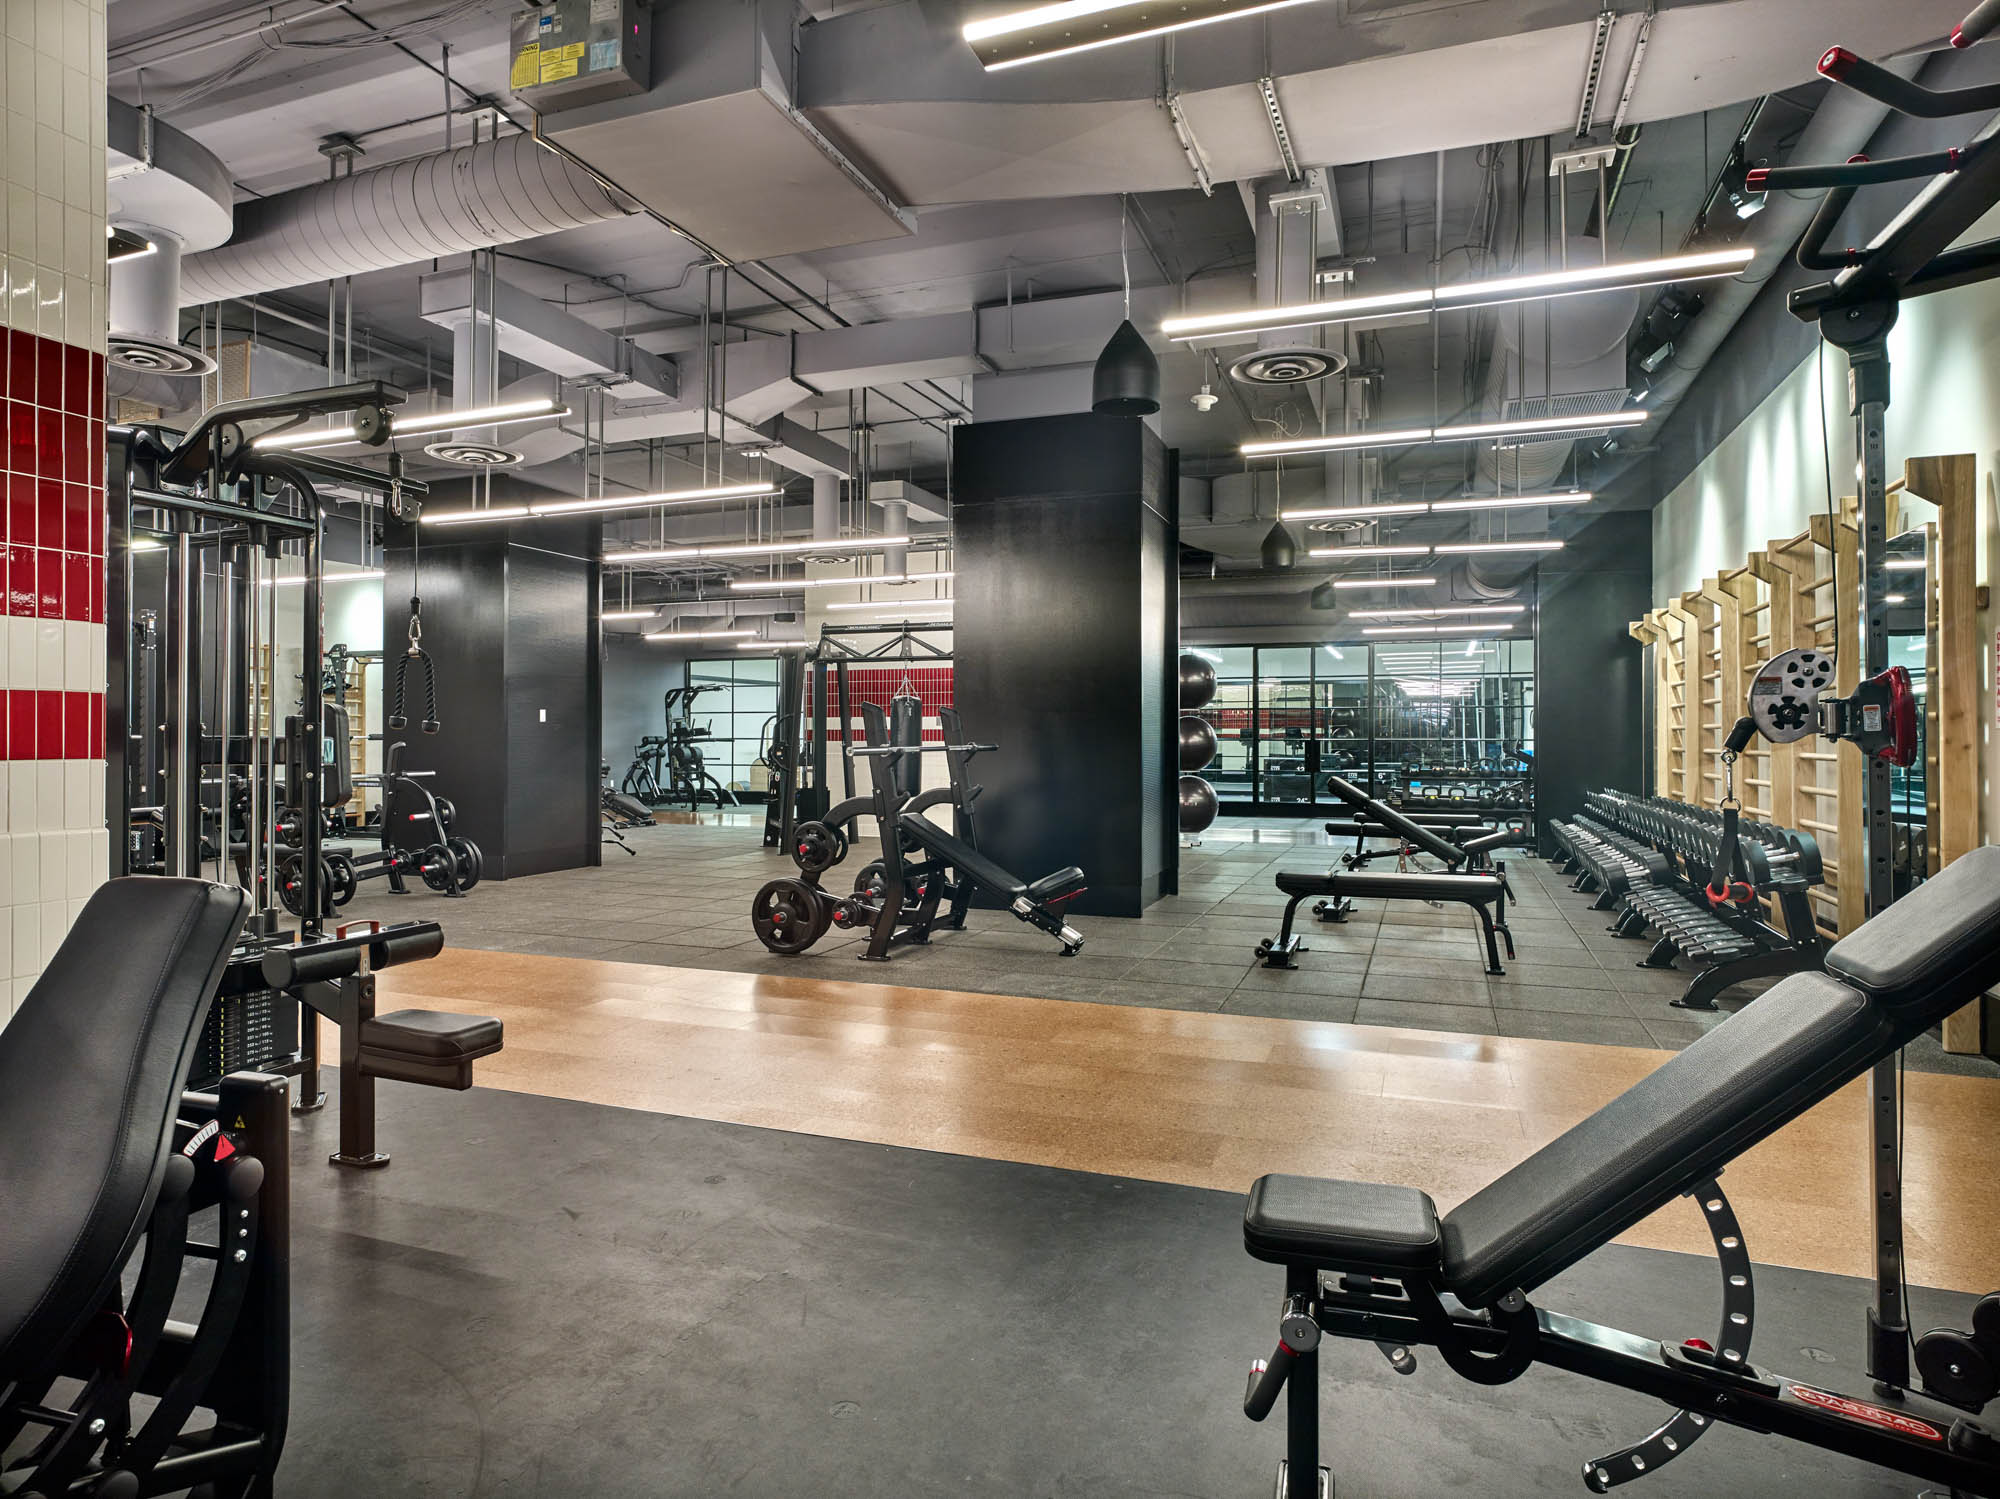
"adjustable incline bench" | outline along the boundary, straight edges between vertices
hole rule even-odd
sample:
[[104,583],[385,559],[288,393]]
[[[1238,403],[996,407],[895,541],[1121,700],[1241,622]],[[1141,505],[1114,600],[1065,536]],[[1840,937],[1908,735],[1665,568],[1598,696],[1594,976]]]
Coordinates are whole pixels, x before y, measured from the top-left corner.
[[1459,872],[1461,866],[1517,842],[1519,836],[1509,831],[1456,843],[1424,827],[1335,774],[1327,778],[1330,791],[1368,821],[1394,832],[1411,848],[1431,855],[1447,866],[1444,872],[1341,868],[1318,874],[1280,871],[1275,877],[1279,890],[1289,896],[1278,937],[1260,942],[1255,950],[1267,968],[1296,968],[1295,955],[1308,949],[1293,931],[1296,909],[1305,898],[1323,897],[1313,910],[1322,921],[1339,922],[1351,911],[1354,897],[1465,903],[1475,911],[1482,927],[1489,973],[1503,973],[1497,939],[1504,939],[1509,959],[1516,955],[1504,914],[1508,889],[1503,871]]
[[[185,879],[138,877],[113,880],[94,894],[0,1039],[0,1172],[9,1206],[0,1215],[0,1456],[0,1493],[124,1499],[189,1490],[254,1499],[269,1495],[285,1438],[288,1403],[288,1093],[284,1078],[251,1072],[229,1074],[209,1093],[183,1093],[207,1014],[247,913],[241,890]],[[169,1320],[186,1265],[200,1259],[214,1266],[196,1321]],[[190,1233],[190,1217],[213,1207],[218,1228],[211,1237]],[[120,1282],[143,1236],[145,1248],[126,1294]],[[58,1380],[82,1382],[58,1397]]]
[[[1428,1194],[1412,1188],[1275,1175],[1260,1178],[1247,1198],[1243,1237],[1252,1257],[1286,1267],[1278,1351],[1253,1366],[1244,1411],[1261,1421],[1285,1391],[1289,1439],[1276,1499],[1324,1499],[1332,1479],[1320,1466],[1316,1349],[1323,1334],[1375,1343],[1399,1374],[1414,1370],[1413,1347],[1435,1346],[1451,1370],[1478,1384],[1508,1383],[1538,1362],[1660,1399],[1676,1411],[1644,1440],[1583,1465],[1585,1486],[1599,1493],[1660,1468],[1719,1421],[1848,1454],[1966,1494],[2000,1495],[2000,1431],[1979,1418],[2000,1382],[2000,1294],[1978,1304],[1970,1334],[1938,1329],[1915,1340],[1922,1387],[1889,1404],[1853,1398],[1751,1364],[1751,1260],[1716,1177],[1724,1166],[2000,981],[2000,846],[1973,850],[1834,946],[1822,972],[1796,973],[1442,1218]],[[1697,1199],[1716,1245],[1723,1276],[1721,1333],[1714,1344],[1661,1342],[1533,1307],[1529,1293],[1681,1195]]]

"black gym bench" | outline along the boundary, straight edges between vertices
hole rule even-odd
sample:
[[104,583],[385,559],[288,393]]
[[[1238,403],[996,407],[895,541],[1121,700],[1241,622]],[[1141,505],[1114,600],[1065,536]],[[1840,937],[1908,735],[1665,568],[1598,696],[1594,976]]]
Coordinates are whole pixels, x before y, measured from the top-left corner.
[[[0,1493],[123,1499],[188,1491],[268,1499],[285,1440],[289,1385],[289,1122],[284,1078],[236,1071],[208,1091],[184,1091],[206,1018],[248,910],[241,890],[188,879],[133,877],[110,881],[94,894],[0,1038],[0,1171],[10,1209],[0,1213]],[[191,1217],[213,1207],[214,1235],[191,1231]]]
[[1006,902],[1008,910],[1019,919],[1059,939],[1065,955],[1072,955],[1082,947],[1083,937],[1064,921],[1054,907],[1084,891],[1086,878],[1082,870],[1072,865],[1028,883],[926,818],[918,811],[905,811],[896,818],[897,831],[956,873]]
[[[1451,1212],[1440,1217],[1430,1196],[1414,1188],[1272,1175],[1256,1182],[1245,1205],[1244,1242],[1251,1256],[1286,1269],[1278,1351],[1253,1366],[1244,1411],[1261,1421],[1286,1392],[1288,1441],[1276,1499],[1324,1499],[1333,1485],[1320,1464],[1316,1349],[1323,1334],[1375,1343],[1398,1374],[1414,1370],[1416,1347],[1436,1347],[1452,1371],[1478,1384],[1501,1385],[1540,1363],[1660,1399],[1676,1411],[1645,1439],[1583,1465],[1585,1486],[1598,1493],[1658,1469],[1718,1422],[1807,1442],[1969,1494],[2000,1494],[2000,1434],[1978,1417],[2000,1382],[2000,1297],[1988,1297],[1974,1314],[1972,1333],[1926,1333],[1916,1356],[1926,1387],[1886,1402],[1848,1396],[1753,1365],[1748,1355],[1753,1316],[1750,1257],[1716,1177],[1730,1161],[1882,1061],[2000,980],[2000,846],[1976,849],[1836,944],[1821,971],[1794,974]],[[1664,1343],[1533,1307],[1528,1294],[1655,1211],[1683,1195],[1693,1195],[1714,1238],[1723,1274],[1723,1317],[1717,1342]],[[1924,1342],[1941,1337],[1943,1357],[1926,1360]],[[1972,1374],[1964,1348],[1982,1356],[1984,1376]]]
[[1308,949],[1293,929],[1298,905],[1307,898],[1320,897],[1313,910],[1320,920],[1334,924],[1345,920],[1355,899],[1400,899],[1467,904],[1478,914],[1490,973],[1503,974],[1499,946],[1503,939],[1510,960],[1516,954],[1504,915],[1509,889],[1502,869],[1460,872],[1460,865],[1488,859],[1495,848],[1517,846],[1519,835],[1509,830],[1456,843],[1421,825],[1336,775],[1328,777],[1329,790],[1370,824],[1381,825],[1411,849],[1434,856],[1446,865],[1445,871],[1340,868],[1321,873],[1281,872],[1275,877],[1279,890],[1289,896],[1277,938],[1260,941],[1255,951],[1267,968],[1294,969],[1296,955]]
[[[340,1032],[339,1148],[328,1157],[331,1164],[362,1169],[386,1168],[392,1158],[376,1149],[375,1084],[378,1079],[462,1091],[473,1085],[473,1062],[503,1049],[503,1022],[492,1017],[413,1009],[376,1014],[376,971],[433,957],[443,949],[443,932],[436,922],[410,922],[387,927],[373,921],[352,924],[366,929],[353,937],[344,926],[332,938],[244,954],[225,977],[224,990],[256,982],[296,998],[310,1014],[332,1020]],[[322,1105],[316,1050],[302,1075],[299,1112],[308,1112]]]

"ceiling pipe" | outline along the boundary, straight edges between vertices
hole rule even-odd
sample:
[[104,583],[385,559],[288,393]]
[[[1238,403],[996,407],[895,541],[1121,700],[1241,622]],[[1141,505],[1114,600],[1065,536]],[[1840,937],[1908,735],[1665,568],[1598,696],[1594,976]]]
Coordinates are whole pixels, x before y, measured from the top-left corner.
[[[1816,192],[1770,192],[1764,211],[1753,217],[1737,243],[1756,248],[1755,279],[1746,275],[1704,283],[1704,309],[1686,325],[1671,360],[1653,384],[1646,404],[1657,429],[1677,404],[1798,241],[1824,194]],[[1887,117],[1887,108],[1850,89],[1830,89],[1793,146],[1789,159],[1798,162],[1841,161],[1864,151]],[[1921,54],[1889,61],[1883,65],[1901,78],[1914,79],[1928,60]]]
[[406,265],[628,217],[637,207],[523,133],[434,153],[237,205],[232,240],[218,248],[185,257],[182,264],[181,306],[235,298]]

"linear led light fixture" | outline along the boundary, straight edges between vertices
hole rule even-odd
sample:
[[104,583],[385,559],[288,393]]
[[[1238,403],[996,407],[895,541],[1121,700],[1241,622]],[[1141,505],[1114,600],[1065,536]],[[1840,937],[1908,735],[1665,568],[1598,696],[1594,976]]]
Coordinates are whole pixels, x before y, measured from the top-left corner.
[[1309,508],[1281,511],[1281,520],[1300,521],[1325,519],[1367,521],[1386,516],[1401,516],[1431,513],[1457,513],[1487,510],[1584,504],[1594,498],[1593,492],[1576,491],[1531,495],[1498,496],[1433,502],[1396,502],[1381,504]]
[[1308,550],[1308,557],[1315,558],[1409,556],[1429,556],[1433,548],[1428,544],[1382,544],[1378,545],[1363,545],[1335,548],[1317,548]]
[[895,600],[830,602],[823,607],[830,611],[886,610],[899,611],[949,610],[954,602],[952,598],[914,599],[907,602],[900,602]]
[[911,538],[906,535],[848,538],[835,540],[729,544],[629,551],[607,554],[602,560],[607,563],[690,560],[750,556],[771,556],[832,551],[867,551],[908,544]]
[[1467,424],[1435,428],[1408,429],[1245,443],[1238,450],[1246,458],[1375,448],[1434,445],[1454,442],[1496,440],[1511,438],[1534,439],[1566,434],[1637,426],[1649,420],[1650,414],[1643,410],[1627,410],[1600,414]]
[[[541,397],[484,407],[428,413],[420,416],[391,415],[388,426],[391,438],[467,428],[504,425],[544,417],[558,417],[569,414],[569,407],[559,407],[554,398]],[[310,429],[271,434],[253,439],[252,447],[261,450],[294,449],[336,445],[359,440],[354,426],[334,428]]]
[[759,650],[763,649],[782,650],[801,650],[807,648],[808,642],[802,640],[796,641],[774,641],[751,640],[738,642],[735,648],[743,650]]
[[1456,605],[1437,608],[1412,608],[1357,610],[1350,611],[1350,617],[1360,619],[1435,619],[1450,615],[1507,616],[1522,614],[1526,607],[1522,605]]
[[961,33],[986,71],[996,71],[1311,2],[1308,0],[1158,0],[1064,0],[965,24]]
[[1189,341],[1284,328],[1331,325],[1398,313],[1470,309],[1598,292],[1739,275],[1755,256],[1752,247],[1736,247],[1619,264],[1581,266],[1550,272],[1457,283],[1440,287],[1269,308],[1252,308],[1167,319],[1160,330],[1174,341]]
[[1432,576],[1392,576],[1364,579],[1335,579],[1332,585],[1336,590],[1349,589],[1363,589],[1423,587],[1435,586],[1437,579]]
[[1881,565],[1885,571],[1922,572],[1927,566],[1925,558],[1911,558],[1893,558],[1885,560]]
[[1437,555],[1488,555],[1515,552],[1551,552],[1561,550],[1564,544],[1561,540],[1546,539],[1540,540],[1471,542],[1439,544],[1433,549]]
[[831,577],[792,579],[732,580],[728,586],[733,591],[754,591],[777,592],[822,587],[856,587],[872,583],[898,583],[912,580],[900,574],[888,577]]
[[752,629],[723,629],[719,630],[689,631],[685,632],[671,631],[646,632],[642,638],[649,641],[682,639],[687,640],[718,639],[754,639],[756,632]]
[[[329,584],[353,581],[380,580],[386,575],[382,569],[357,569],[336,573],[330,572],[323,574],[323,584]],[[308,580],[305,574],[263,579],[264,586],[304,586]]]
[[1403,636],[1464,634],[1469,632],[1480,635],[1492,635],[1504,633],[1512,627],[1507,625],[1406,625],[1402,626],[1373,626],[1364,628],[1363,634],[1367,636]]
[[657,608],[644,608],[602,612],[600,617],[603,622],[622,622],[651,619],[657,615]]
[[612,496],[529,503],[424,514],[422,520],[427,525],[450,525],[602,512],[626,509],[654,508],[699,504],[718,500],[775,496],[781,492],[778,486],[767,482],[748,482],[740,484],[713,486],[629,496]]

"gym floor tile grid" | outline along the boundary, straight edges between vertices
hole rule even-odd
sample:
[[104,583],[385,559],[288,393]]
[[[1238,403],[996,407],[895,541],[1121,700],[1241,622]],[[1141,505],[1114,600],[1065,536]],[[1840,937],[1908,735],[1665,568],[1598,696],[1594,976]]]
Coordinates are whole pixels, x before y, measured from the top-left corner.
[[[964,932],[940,932],[927,947],[899,947],[888,965],[858,963],[866,935],[831,930],[805,954],[769,954],[750,931],[749,904],[763,882],[796,872],[787,858],[760,846],[761,813],[737,812],[627,833],[632,855],[607,846],[603,866],[482,885],[463,900],[444,901],[424,889],[400,899],[368,885],[343,918],[439,919],[451,946],[708,969],[1451,1032],[1679,1049],[1721,1018],[1671,1007],[1688,975],[1637,968],[1648,944],[1608,933],[1608,914],[1593,910],[1548,863],[1518,851],[1504,860],[1516,899],[1508,914],[1518,953],[1503,976],[1487,976],[1475,917],[1465,907],[1366,901],[1344,924],[1320,924],[1301,906],[1299,926],[1308,948],[1295,970],[1267,970],[1254,958],[1255,943],[1276,933],[1285,902],[1272,881],[1278,869],[1324,870],[1340,852],[1314,824],[1225,820],[1182,856],[1181,892],[1152,906],[1141,919],[1075,917],[1088,942],[1080,955],[1065,960],[1052,940],[1001,911],[974,911]],[[1987,1059],[1952,1056],[1927,1037],[1908,1051],[1911,1068],[1992,1076],[2000,1071]],[[840,891],[872,854],[863,839],[828,879]],[[1762,984],[1724,998],[1725,1011],[1746,1001]]]
[[[981,1499],[1243,1499],[1269,1493],[1284,1439],[1279,1421],[1253,1425],[1239,1410],[1248,1360],[1271,1351],[1279,1273],[1242,1253],[1239,1194],[838,1141],[498,1092],[384,1088],[380,1106],[389,1170],[351,1175],[327,1168],[335,1110],[301,1121],[294,1137],[294,1364],[290,1430],[276,1488],[290,1499],[384,1496],[640,1499],[858,1499],[947,1493]],[[1662,1408],[1642,1398],[1539,1370],[1496,1392],[1457,1380],[1426,1350],[1413,1377],[1395,1376],[1370,1345],[1330,1342],[1322,1358],[1326,1453],[1343,1496],[1409,1499],[1459,1492],[1494,1499],[1582,1493],[1579,1465],[1651,1430]],[[1916,1485],[1873,1468],[1719,1425],[1644,1485],[1655,1499],[1754,1493],[1761,1499],[1906,1499]],[[1717,1301],[1713,1260],[1612,1246],[1539,1291],[1537,1302],[1652,1336],[1713,1335]],[[1858,1391],[1864,1284],[1847,1279],[1759,1267],[1757,1345],[1782,1367]],[[1915,1290],[1915,1325],[1965,1325],[1970,1298]]]

